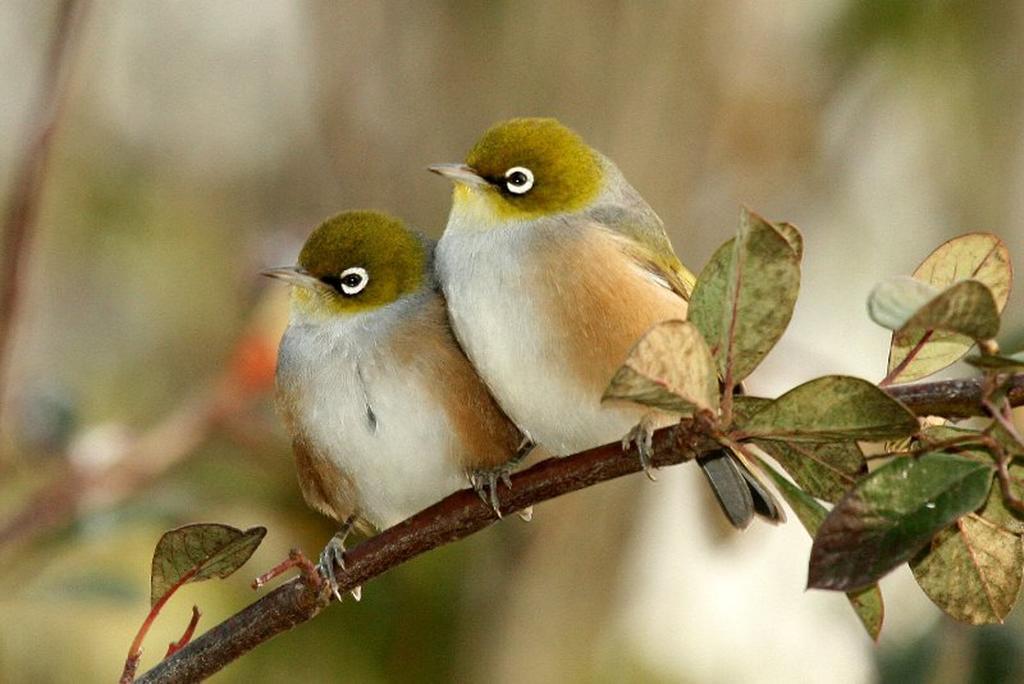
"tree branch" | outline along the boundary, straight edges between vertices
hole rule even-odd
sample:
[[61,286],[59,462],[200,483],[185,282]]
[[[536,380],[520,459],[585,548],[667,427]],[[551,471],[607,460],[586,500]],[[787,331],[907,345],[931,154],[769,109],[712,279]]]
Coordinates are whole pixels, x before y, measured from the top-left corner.
[[85,0],[64,0],[59,8],[54,35],[49,49],[38,100],[33,113],[32,125],[34,129],[20,167],[16,170],[3,224],[3,247],[0,251],[0,380],[0,393],[6,390],[6,362],[9,351],[19,296],[22,274],[36,218],[52,141],[66,98],[76,29],[85,15],[88,5]]
[[[332,600],[296,577],[219,624],[144,674],[140,683],[190,682],[206,678],[268,639],[316,616]],[[350,549],[345,554],[347,569],[339,575],[339,590],[344,596],[348,591],[425,552],[466,537],[496,522],[493,512],[471,489],[454,493],[438,503]],[[505,515],[555,497],[642,470],[638,457],[626,455],[618,444],[609,444],[562,458],[549,458],[512,477],[512,488],[501,492],[501,510]],[[952,416],[982,415],[980,380],[954,380],[907,386],[885,388],[920,416],[946,412]],[[693,429],[691,420],[658,431],[653,438],[653,464],[659,467],[677,464],[722,447]],[[1024,405],[1024,373],[1014,376],[1009,395],[1012,406]]]
[[[915,384],[887,386],[883,388],[889,395],[904,403],[919,416],[935,415],[954,419],[983,416],[987,415],[981,403],[984,377],[976,377]],[[1006,390],[1011,406],[1024,406],[1024,374],[1016,374],[1009,381]]]

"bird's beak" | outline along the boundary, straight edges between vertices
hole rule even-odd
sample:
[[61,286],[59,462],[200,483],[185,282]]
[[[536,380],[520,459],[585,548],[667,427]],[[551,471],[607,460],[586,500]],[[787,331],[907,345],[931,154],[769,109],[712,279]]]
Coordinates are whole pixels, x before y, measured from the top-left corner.
[[312,276],[302,268],[295,266],[290,266],[286,267],[280,267],[262,271],[260,275],[282,280],[291,285],[313,289],[321,285],[320,281]]
[[476,171],[467,165],[463,164],[436,164],[428,167],[429,171],[436,173],[447,178],[457,184],[480,187],[488,185],[486,180],[476,173]]

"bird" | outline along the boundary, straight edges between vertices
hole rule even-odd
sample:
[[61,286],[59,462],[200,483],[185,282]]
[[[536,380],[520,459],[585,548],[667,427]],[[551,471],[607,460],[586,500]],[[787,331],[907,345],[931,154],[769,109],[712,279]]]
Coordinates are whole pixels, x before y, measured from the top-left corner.
[[300,488],[308,505],[339,522],[340,528],[321,552],[318,568],[337,596],[336,564],[344,569],[345,539],[354,527],[365,533],[389,527],[464,486],[467,475],[479,493],[497,509],[496,490],[524,453],[521,433],[500,409],[461,350],[449,326],[443,299],[432,268],[434,243],[407,227],[403,221],[380,211],[347,211],[324,221],[309,235],[294,266],[275,268],[262,273],[290,284],[290,316],[279,346],[276,374],[276,406],[291,439]]
[[[435,164],[428,169],[454,182],[450,215],[437,247],[436,268],[456,337],[499,404],[527,438],[555,455],[565,455],[622,439],[624,447],[634,443],[644,468],[652,479],[651,436],[656,428],[678,422],[679,416],[651,410],[631,402],[601,400],[607,385],[635,342],[656,323],[685,317],[696,278],[677,258],[660,218],[610,159],[586,144],[577,133],[553,118],[516,118],[496,123],[475,143],[463,163]],[[782,513],[770,492],[731,454],[719,451],[700,462],[731,523],[743,528],[757,512],[772,520]]]

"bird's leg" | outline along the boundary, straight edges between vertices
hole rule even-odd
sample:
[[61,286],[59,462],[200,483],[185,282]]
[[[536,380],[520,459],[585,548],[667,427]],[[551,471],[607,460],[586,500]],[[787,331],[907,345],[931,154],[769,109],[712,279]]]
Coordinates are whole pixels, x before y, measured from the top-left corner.
[[648,412],[642,416],[638,424],[625,435],[622,440],[622,449],[628,453],[630,447],[635,445],[644,471],[650,480],[656,481],[652,462],[653,452],[653,434],[655,430],[656,416],[655,412]]
[[[470,470],[467,474],[470,483],[483,502],[491,507],[500,519],[502,516],[498,494],[499,484],[503,482],[510,490],[512,486],[511,475],[515,470],[532,451],[535,445],[529,438],[524,437],[520,445],[513,456],[506,462],[494,468]],[[521,518],[528,521],[532,516],[532,507],[519,512]]]
[[[356,521],[356,514],[352,514],[344,522],[342,526],[328,542],[321,553],[317,567],[318,571],[324,578],[338,602],[342,600],[339,592],[335,569],[335,564],[343,570],[345,569],[345,562],[344,558],[345,548],[344,544]],[[356,601],[361,600],[361,586],[356,586],[349,591]]]

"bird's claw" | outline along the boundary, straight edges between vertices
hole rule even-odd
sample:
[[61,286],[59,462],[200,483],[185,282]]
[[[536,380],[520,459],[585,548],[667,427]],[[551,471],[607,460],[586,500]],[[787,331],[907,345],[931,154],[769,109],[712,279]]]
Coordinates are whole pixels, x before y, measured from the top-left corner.
[[494,511],[498,518],[502,518],[498,493],[499,482],[504,482],[507,487],[511,489],[510,469],[506,469],[507,464],[491,470],[472,470],[468,475],[470,483],[482,501]]
[[[468,480],[483,502],[491,508],[499,519],[503,517],[500,507],[498,492],[499,484],[503,483],[511,491],[512,483],[511,475],[532,451],[535,445],[529,438],[524,437],[512,458],[497,467],[489,469],[476,469],[467,472]],[[521,518],[528,521],[532,518],[532,507],[518,511]]]
[[654,426],[652,416],[646,415],[622,438],[622,449],[628,453],[631,446],[635,446],[642,466],[647,477],[652,481],[656,481],[653,462],[653,440]]
[[[339,584],[335,571],[336,566],[345,571],[346,566],[344,554],[345,550],[344,542],[349,529],[344,529],[333,536],[325,546],[319,557],[319,561],[316,567],[319,573],[323,578],[335,598],[341,603],[342,597],[339,590]],[[361,600],[361,586],[356,586],[350,590],[350,594],[357,601]]]

